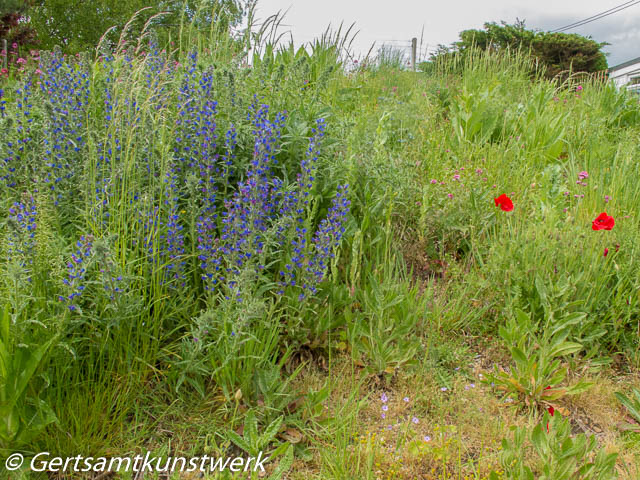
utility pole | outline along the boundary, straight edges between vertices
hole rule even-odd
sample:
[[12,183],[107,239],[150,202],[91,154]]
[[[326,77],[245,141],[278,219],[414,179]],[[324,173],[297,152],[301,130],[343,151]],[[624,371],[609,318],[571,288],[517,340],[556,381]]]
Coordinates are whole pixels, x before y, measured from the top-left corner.
[[416,59],[417,43],[417,39],[418,38],[414,37],[411,42],[411,63],[412,69],[415,73],[416,69]]

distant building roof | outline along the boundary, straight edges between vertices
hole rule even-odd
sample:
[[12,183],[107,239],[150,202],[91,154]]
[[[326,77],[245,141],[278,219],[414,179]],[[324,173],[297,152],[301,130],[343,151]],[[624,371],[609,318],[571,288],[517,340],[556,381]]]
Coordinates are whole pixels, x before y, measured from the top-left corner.
[[636,64],[640,64],[640,56],[636,58],[628,61],[615,66],[609,68],[609,71],[614,71]]

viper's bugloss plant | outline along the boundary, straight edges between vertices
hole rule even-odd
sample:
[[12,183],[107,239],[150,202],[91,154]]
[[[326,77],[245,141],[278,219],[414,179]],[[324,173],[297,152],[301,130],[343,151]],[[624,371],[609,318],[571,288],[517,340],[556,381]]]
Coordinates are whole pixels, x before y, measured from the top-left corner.
[[10,230],[8,244],[9,248],[8,255],[10,260],[13,255],[20,256],[22,265],[26,267],[25,263],[32,263],[32,256],[35,243],[35,237],[37,212],[35,202],[31,196],[23,202],[16,202],[9,209],[9,224]]
[[70,259],[67,263],[67,276],[63,280],[66,290],[64,294],[59,295],[58,299],[67,306],[70,311],[76,311],[78,307],[76,298],[82,294],[86,287],[85,279],[86,281],[87,268],[92,252],[93,243],[94,239],[90,236],[82,236],[75,244],[76,250],[70,255]]
[[[248,113],[254,128],[254,153],[245,180],[239,182],[230,200],[225,201],[225,210],[220,214],[221,231],[218,237],[215,233],[215,216],[205,211],[198,221],[198,248],[202,277],[208,289],[223,288],[228,299],[232,294],[238,301],[242,299],[240,278],[248,269],[258,275],[266,269],[266,263],[273,263],[277,258],[267,258],[268,252],[288,256],[278,274],[279,294],[284,294],[284,287],[300,288],[299,299],[303,300],[308,293],[315,294],[333,256],[335,247],[339,245],[345,229],[344,222],[349,209],[348,186],[340,186],[326,218],[321,221],[313,234],[309,228],[310,222],[309,197],[315,183],[315,166],[319,153],[319,144],[325,130],[324,119],[318,120],[294,185],[286,186],[282,180],[273,174],[277,166],[277,143],[286,118],[282,112],[271,122],[268,118],[269,106],[253,106]],[[233,142],[233,132],[227,136],[229,142]]]
[[2,97],[4,97],[4,91],[1,87],[0,89],[0,118],[4,117],[5,115],[5,108],[6,100]]
[[81,167],[82,153],[86,142],[86,111],[90,96],[88,66],[84,61],[71,62],[62,55],[59,50],[41,56],[40,68],[44,73],[40,85],[42,96],[47,102],[44,107],[46,118],[43,141],[44,145],[42,172],[38,172],[43,189],[48,189],[52,193],[56,206],[64,195],[73,195],[75,189],[70,185],[61,185],[61,182],[70,181]]

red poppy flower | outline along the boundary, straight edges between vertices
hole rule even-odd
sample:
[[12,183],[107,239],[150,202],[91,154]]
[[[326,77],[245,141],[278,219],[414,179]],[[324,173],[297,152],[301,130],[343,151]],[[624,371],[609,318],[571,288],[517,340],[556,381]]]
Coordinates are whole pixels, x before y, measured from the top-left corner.
[[608,248],[605,247],[603,256],[605,257],[607,256],[609,251]]
[[[547,409],[547,410],[551,416],[554,416],[555,410],[553,406],[549,406]],[[547,430],[547,434],[549,431],[549,422],[547,422],[546,428]],[[551,389],[551,386],[549,386],[544,389],[547,390]]]
[[[547,409],[547,410],[551,416],[554,416],[555,410],[553,406],[549,406]],[[549,423],[548,421],[546,425],[547,433],[549,433]]]
[[514,206],[512,200],[505,194],[503,194],[498,197],[494,198],[495,206],[499,206],[502,210],[507,212],[513,210]]
[[613,217],[606,214],[606,212],[602,212],[592,223],[592,230],[612,230],[615,224],[615,221]]

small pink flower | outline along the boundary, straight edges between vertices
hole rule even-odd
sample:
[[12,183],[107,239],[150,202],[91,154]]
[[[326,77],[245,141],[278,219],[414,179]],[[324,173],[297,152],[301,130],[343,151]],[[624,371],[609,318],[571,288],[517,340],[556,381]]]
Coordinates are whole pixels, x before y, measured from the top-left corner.
[[44,73],[42,72],[39,68],[35,70],[35,74],[40,75]]
[[453,180],[455,181],[459,181],[461,177],[459,176],[461,175],[457,174],[453,176]]
[[430,183],[432,184],[436,184],[439,182],[435,179],[432,179]]
[[453,198],[453,194],[451,193],[449,193],[447,194],[448,198],[452,199]]
[[12,45],[13,50],[14,49],[17,49],[18,48],[18,44],[14,42]]
[[25,64],[27,63],[26,59],[25,59],[21,57],[16,60],[16,63],[21,64]]
[[576,91],[582,91],[583,89],[584,88],[580,85],[579,84],[576,88]]
[[609,195],[605,195],[604,199],[605,203],[608,203],[611,197]]
[[584,171],[580,171],[582,172],[579,172],[578,176],[580,180],[583,180],[589,177],[589,176],[588,172]]

